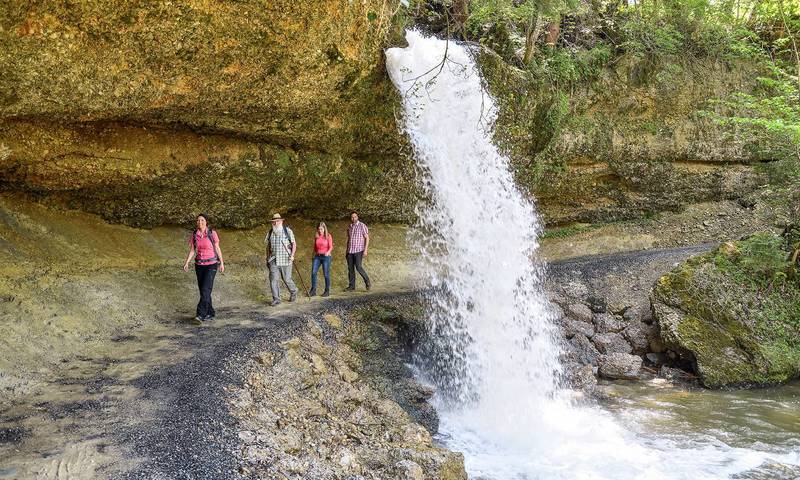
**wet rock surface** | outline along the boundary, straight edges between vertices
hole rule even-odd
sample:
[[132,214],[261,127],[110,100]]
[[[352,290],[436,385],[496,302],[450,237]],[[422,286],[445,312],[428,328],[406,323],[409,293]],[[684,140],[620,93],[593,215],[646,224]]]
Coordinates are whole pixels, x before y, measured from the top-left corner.
[[625,353],[621,353],[615,352],[601,357],[599,371],[600,376],[610,379],[634,379],[638,378],[642,363],[642,358],[638,356]]
[[161,370],[139,382],[140,388],[161,407],[151,422],[120,434],[124,443],[133,445],[135,455],[145,459],[139,466],[118,478],[283,478],[287,479],[382,478],[466,479],[462,456],[435,445],[432,439],[438,420],[427,401],[433,391],[415,381],[404,363],[406,317],[396,312],[415,302],[413,295],[388,297],[332,302],[313,313],[269,317],[258,313],[249,314],[258,326],[220,332],[212,330],[194,343],[199,352],[189,360]]
[[549,263],[546,288],[556,308],[559,334],[563,347],[563,363],[566,367],[565,380],[575,388],[591,392],[597,379],[588,379],[586,375],[612,380],[628,380],[660,376],[680,383],[691,382],[695,377],[685,369],[691,369],[691,365],[681,361],[674,352],[667,352],[652,316],[649,294],[656,280],[679,263],[694,254],[712,248],[702,245],[680,248],[582,257]]

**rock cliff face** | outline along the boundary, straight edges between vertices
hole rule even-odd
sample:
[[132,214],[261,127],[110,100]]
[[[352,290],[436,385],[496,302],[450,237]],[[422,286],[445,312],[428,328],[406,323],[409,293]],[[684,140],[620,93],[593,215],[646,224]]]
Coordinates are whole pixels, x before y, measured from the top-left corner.
[[[410,221],[413,215],[414,167],[394,118],[400,114],[398,99],[383,69],[383,48],[399,40],[405,13],[398,2],[320,0],[215,2],[196,0],[145,3],[96,0],[85,3],[7,1],[0,17],[0,191],[21,192],[30,198],[100,214],[109,221],[147,227],[185,222],[200,210],[211,213],[220,225],[244,228],[260,224],[266,214],[277,209],[307,217],[340,218],[356,207],[372,221]],[[628,218],[710,199],[741,197],[757,185],[751,164],[770,159],[769,149],[731,138],[697,113],[709,99],[749,88],[755,73],[751,64],[695,59],[680,65],[622,57],[588,83],[570,89],[519,73],[487,51],[480,62],[489,85],[502,107],[496,137],[510,154],[521,186],[537,198],[548,224]]]
[[502,107],[496,130],[496,139],[509,153],[516,168],[519,183],[535,194],[545,217],[550,224],[577,221],[604,221],[632,217],[663,210],[679,210],[688,204],[710,200],[739,198],[756,188],[758,176],[753,166],[772,159],[769,145],[755,145],[746,139],[736,138],[702,115],[702,110],[713,108],[710,101],[737,91],[749,91],[757,74],[755,65],[745,62],[732,64],[706,59],[691,59],[682,64],[666,63],[626,56],[620,57],[590,82],[567,88],[528,76],[508,66],[491,53],[485,53],[480,60],[491,90],[499,100]]
[[243,227],[262,222],[264,214],[274,209],[341,216],[347,208],[384,205],[373,212],[378,218],[398,220],[409,213],[402,199],[409,174],[398,160],[400,140],[393,118],[394,93],[382,70],[382,54],[397,2],[300,1],[224,3],[200,1],[154,2],[7,2],[0,16],[0,150],[0,190],[20,190],[100,214],[113,221],[149,226],[182,221],[194,211],[209,210],[225,225]]

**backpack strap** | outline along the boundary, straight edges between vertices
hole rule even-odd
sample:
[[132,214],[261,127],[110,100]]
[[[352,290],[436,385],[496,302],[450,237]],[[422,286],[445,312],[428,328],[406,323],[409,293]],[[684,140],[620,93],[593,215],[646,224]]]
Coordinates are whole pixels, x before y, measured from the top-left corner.
[[[287,240],[288,240],[292,237],[289,236],[289,231],[288,227],[284,224],[283,226],[284,234]],[[294,242],[289,242],[290,244],[290,245]]]
[[[288,226],[284,225],[283,224],[283,229],[285,237],[288,241],[290,239]],[[269,242],[271,242],[271,238],[273,231],[272,227],[268,233],[267,238]],[[289,242],[290,246],[293,242]]]

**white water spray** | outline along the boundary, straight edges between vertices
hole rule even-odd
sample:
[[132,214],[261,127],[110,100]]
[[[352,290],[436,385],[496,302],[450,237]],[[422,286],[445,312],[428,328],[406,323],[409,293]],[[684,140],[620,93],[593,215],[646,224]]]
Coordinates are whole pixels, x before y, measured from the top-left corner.
[[[496,113],[493,99],[485,93],[470,53],[464,47],[409,33],[410,49],[391,49],[386,53],[391,79],[404,94],[406,129],[414,145],[418,161],[421,165],[424,191],[431,201],[420,204],[417,246],[421,253],[421,271],[426,272],[425,283],[436,288],[431,320],[437,335],[458,358],[459,371],[451,375],[447,384],[452,390],[449,394],[458,404],[480,412],[495,424],[504,424],[510,434],[524,426],[519,423],[555,392],[558,369],[558,351],[551,337],[551,317],[541,285],[542,270],[534,260],[540,227],[534,207],[517,189],[510,173],[508,160],[498,152],[489,137]],[[508,409],[508,400],[513,400],[516,408]],[[443,371],[448,365],[438,365]]]
[[756,467],[765,459],[760,453],[741,455],[732,449],[711,448],[700,461],[693,458],[700,449],[677,449],[672,442],[658,449],[617,424],[604,410],[571,405],[559,387],[558,347],[553,338],[552,316],[542,286],[542,269],[535,259],[540,225],[533,205],[516,189],[507,160],[491,142],[491,128],[497,113],[493,99],[484,90],[472,53],[461,45],[408,32],[408,48],[392,48],[385,53],[390,77],[403,96],[405,129],[413,144],[426,200],[418,206],[418,222],[413,240],[419,250],[423,285],[431,289],[430,327],[433,341],[424,370],[440,385],[436,401],[441,419],[440,429],[449,447],[464,452],[469,473],[480,478],[504,479],[563,478],[587,479],[662,478],[720,478],[720,473]]

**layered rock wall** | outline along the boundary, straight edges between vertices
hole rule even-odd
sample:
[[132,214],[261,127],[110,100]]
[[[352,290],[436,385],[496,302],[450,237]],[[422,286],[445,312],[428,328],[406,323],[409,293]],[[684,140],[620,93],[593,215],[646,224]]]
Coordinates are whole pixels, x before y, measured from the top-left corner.
[[[211,213],[221,225],[244,228],[262,223],[265,215],[277,209],[308,217],[342,218],[354,207],[372,221],[411,222],[415,195],[414,168],[405,138],[396,129],[401,104],[383,69],[383,48],[400,40],[406,13],[397,1],[240,1],[111,2],[106,0],[71,3],[44,0],[36,2],[6,1],[0,21],[0,189],[38,200],[100,214],[109,221],[148,227],[189,221],[199,210]],[[751,89],[759,70],[749,62],[693,58],[679,63],[621,56],[581,85],[566,86],[514,70],[488,51],[479,61],[488,84],[501,107],[496,138],[512,158],[518,182],[537,201],[548,224],[629,218],[663,210],[677,210],[692,202],[744,196],[759,184],[752,165],[771,160],[770,148],[728,135],[699,111],[711,107],[708,100]]]
[[348,208],[360,208],[383,220],[401,220],[411,211],[405,205],[410,176],[407,163],[397,162],[401,141],[393,120],[394,92],[383,74],[382,55],[396,2],[303,1],[189,2],[7,2],[0,18],[0,190],[15,190],[99,214],[112,221],[148,226],[181,222],[198,211],[211,211],[221,224],[245,228],[262,222],[265,214],[278,209],[317,215],[343,216]]

